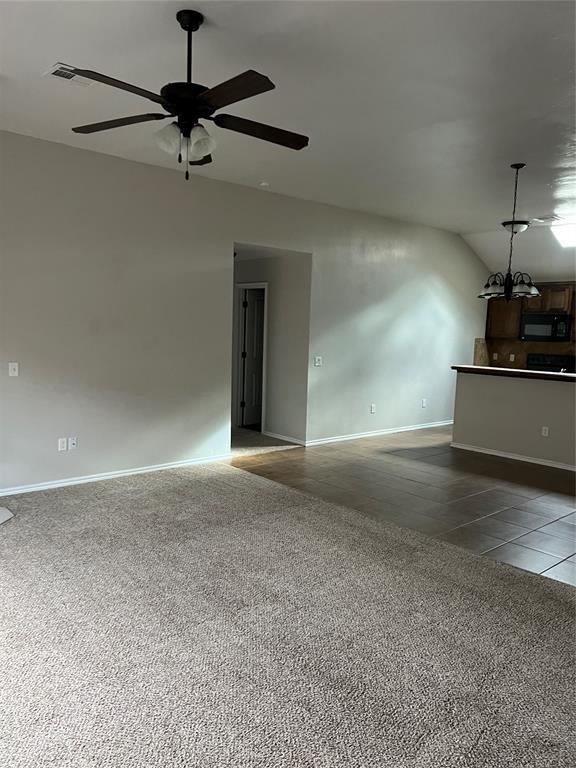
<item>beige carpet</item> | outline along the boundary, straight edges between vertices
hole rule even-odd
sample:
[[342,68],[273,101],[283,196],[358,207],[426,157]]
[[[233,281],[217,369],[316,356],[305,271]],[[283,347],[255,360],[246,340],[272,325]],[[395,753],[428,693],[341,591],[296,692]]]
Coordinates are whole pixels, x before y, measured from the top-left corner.
[[15,517],[0,527],[0,764],[5,768],[425,768],[567,768],[574,764],[574,588],[470,554],[412,531],[386,526],[228,466],[210,465],[8,498]]

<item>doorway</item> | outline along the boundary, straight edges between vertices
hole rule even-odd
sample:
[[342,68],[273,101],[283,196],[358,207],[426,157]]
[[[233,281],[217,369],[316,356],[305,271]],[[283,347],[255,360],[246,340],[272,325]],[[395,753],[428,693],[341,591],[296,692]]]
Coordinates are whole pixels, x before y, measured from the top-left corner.
[[234,301],[233,312],[231,406],[231,442],[233,455],[237,449],[264,452],[297,444],[305,444],[307,417],[311,275],[311,254],[281,250],[270,247],[234,243],[233,293]]
[[243,430],[250,430],[254,432],[262,432],[265,428],[265,366],[266,344],[267,294],[267,283],[244,284],[236,284],[235,341],[235,357],[234,364],[236,385],[233,389],[233,406],[232,410],[233,426]]

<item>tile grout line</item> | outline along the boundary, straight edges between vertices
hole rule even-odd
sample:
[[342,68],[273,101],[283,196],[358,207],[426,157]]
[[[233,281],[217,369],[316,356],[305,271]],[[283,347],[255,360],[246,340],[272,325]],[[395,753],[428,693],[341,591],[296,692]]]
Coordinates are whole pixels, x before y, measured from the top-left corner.
[[560,565],[568,560],[576,554],[576,552],[571,555],[568,556],[561,560],[557,563],[541,572],[539,573],[542,574],[546,573],[546,571],[550,570]]

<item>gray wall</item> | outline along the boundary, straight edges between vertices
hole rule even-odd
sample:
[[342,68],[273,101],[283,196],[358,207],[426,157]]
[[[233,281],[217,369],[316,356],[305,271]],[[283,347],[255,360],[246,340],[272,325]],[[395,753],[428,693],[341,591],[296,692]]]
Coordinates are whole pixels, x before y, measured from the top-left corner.
[[[249,282],[268,282],[266,393],[266,416],[265,431],[302,441],[306,440],[310,311],[311,265],[311,255],[291,252],[270,252],[263,258],[261,251],[237,248],[239,254],[235,264],[234,274],[236,283]],[[251,254],[259,258],[248,258]]]
[[[499,452],[574,468],[575,464],[575,439],[576,409],[575,386],[573,382],[546,381],[513,377],[458,373],[453,439],[455,444]],[[549,426],[549,435],[546,439],[541,434],[542,426]]]
[[[231,372],[233,242],[312,253],[310,353],[324,355],[324,368],[308,368],[307,440],[449,419],[452,413],[453,379],[449,364],[471,362],[474,336],[482,335],[485,305],[474,298],[487,270],[458,235],[196,177],[186,184],[180,173],[3,132],[1,136],[0,407],[0,488],[221,455],[228,451]],[[79,436],[77,451],[57,453],[58,436]],[[20,378],[7,377],[7,361],[21,362]],[[428,397],[428,410],[420,409],[420,397]],[[377,414],[369,415],[370,401],[378,404]]]
[[[339,229],[329,234],[331,246],[314,251],[311,316],[311,353],[323,355],[324,367],[310,369],[307,440],[436,422],[452,418],[455,378],[449,367],[457,360],[473,361],[474,336],[484,336],[486,305],[477,298],[477,286],[486,276],[486,270],[460,237],[436,230],[378,219],[369,227],[352,219],[350,230]],[[376,414],[370,414],[370,403],[376,404]],[[424,397],[427,401],[426,409],[421,408]]]

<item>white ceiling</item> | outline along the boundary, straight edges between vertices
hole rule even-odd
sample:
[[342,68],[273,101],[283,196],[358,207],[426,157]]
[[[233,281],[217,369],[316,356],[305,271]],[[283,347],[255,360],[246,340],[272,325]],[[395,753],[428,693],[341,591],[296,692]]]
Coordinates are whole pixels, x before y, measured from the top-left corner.
[[[548,227],[535,227],[515,237],[512,267],[530,273],[534,280],[545,281],[576,280],[576,251],[572,248],[562,248]],[[480,255],[491,271],[506,271],[509,249],[509,235],[504,229],[497,231],[463,235],[465,239],[476,253]]]
[[[473,2],[297,2],[178,2],[0,2],[0,128],[173,169],[173,160],[154,145],[153,135],[160,125],[152,123],[84,136],[72,134],[72,126],[151,110],[151,102],[97,83],[86,87],[40,76],[57,61],[94,69],[157,92],[164,83],[185,78],[185,37],[173,16],[183,6],[201,10],[208,20],[195,37],[194,80],[210,86],[252,67],[275,81],[277,89],[225,110],[310,135],[310,147],[298,153],[208,126],[219,141],[214,164],[197,173],[254,187],[266,179],[272,191],[474,234],[470,242],[500,256],[499,237],[486,244],[476,233],[494,232],[510,214],[513,176],[508,164],[519,160],[529,164],[521,177],[519,214],[525,218],[576,215],[576,172],[574,168],[574,4],[570,2]],[[566,259],[566,248],[553,258]]]

